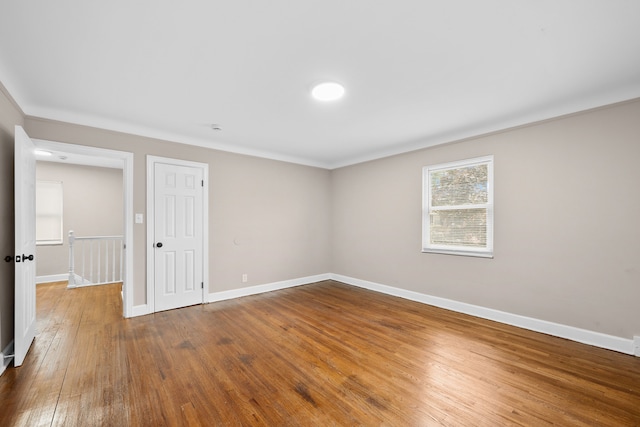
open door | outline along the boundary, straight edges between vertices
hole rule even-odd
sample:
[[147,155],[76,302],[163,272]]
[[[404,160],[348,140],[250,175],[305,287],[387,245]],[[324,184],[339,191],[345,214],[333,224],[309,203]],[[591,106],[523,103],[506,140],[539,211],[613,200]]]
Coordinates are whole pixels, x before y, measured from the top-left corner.
[[33,143],[21,126],[15,126],[15,159],[14,174],[15,206],[15,326],[14,347],[15,351],[14,366],[21,366],[35,337],[36,331],[36,314],[35,231],[35,171],[36,163]]

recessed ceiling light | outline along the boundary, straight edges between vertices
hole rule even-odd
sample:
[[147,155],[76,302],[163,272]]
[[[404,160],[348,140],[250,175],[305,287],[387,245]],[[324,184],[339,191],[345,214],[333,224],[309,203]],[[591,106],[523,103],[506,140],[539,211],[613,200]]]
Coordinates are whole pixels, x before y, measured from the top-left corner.
[[49,157],[47,156],[52,156],[52,153],[48,151],[37,149],[33,151],[35,155],[44,156]]
[[339,99],[344,95],[345,91],[344,87],[338,83],[332,82],[325,82],[314,86],[311,93],[314,99],[321,101],[333,101]]

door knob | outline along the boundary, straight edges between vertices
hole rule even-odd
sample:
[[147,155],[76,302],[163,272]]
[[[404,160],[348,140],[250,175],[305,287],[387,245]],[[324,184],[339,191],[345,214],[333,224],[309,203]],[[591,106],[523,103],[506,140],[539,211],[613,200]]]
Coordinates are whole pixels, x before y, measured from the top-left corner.
[[157,248],[160,248],[164,245],[160,242],[158,242],[156,245]]

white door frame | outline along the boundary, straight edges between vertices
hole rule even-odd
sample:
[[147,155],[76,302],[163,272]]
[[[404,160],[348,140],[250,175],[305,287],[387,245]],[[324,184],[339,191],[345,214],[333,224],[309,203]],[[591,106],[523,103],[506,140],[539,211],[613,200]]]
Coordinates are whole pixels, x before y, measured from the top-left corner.
[[153,251],[155,227],[155,206],[154,199],[155,173],[155,163],[161,163],[180,166],[199,168],[203,170],[203,222],[202,226],[203,244],[203,297],[202,302],[205,302],[205,292],[208,292],[209,287],[208,248],[208,198],[209,188],[208,183],[209,179],[208,168],[208,164],[204,163],[170,158],[147,155],[147,233],[146,243],[147,247],[146,251],[147,257],[147,305],[150,313],[156,312],[155,307],[155,251]]
[[[61,152],[77,155],[79,159],[72,164],[81,164],[95,166],[100,166],[100,161],[106,165],[121,162],[123,173],[124,201],[124,242],[125,246],[124,257],[123,298],[123,316],[126,318],[135,316],[133,305],[133,255],[134,251],[133,238],[133,162],[134,158],[133,153],[108,149],[45,140],[33,139],[34,145],[39,149]],[[87,158],[101,159],[95,162]]]

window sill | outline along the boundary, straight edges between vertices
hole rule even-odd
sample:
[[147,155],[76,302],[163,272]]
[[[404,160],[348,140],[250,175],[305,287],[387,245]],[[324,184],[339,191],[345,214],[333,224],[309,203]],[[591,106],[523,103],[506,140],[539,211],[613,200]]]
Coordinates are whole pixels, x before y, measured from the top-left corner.
[[42,241],[38,242],[37,240],[36,245],[37,246],[50,246],[59,245],[63,245],[63,241]]
[[421,253],[428,253],[448,255],[463,256],[471,257],[486,258],[493,259],[494,257],[493,252],[485,252],[467,251],[455,250],[437,249],[433,249],[423,248]]

